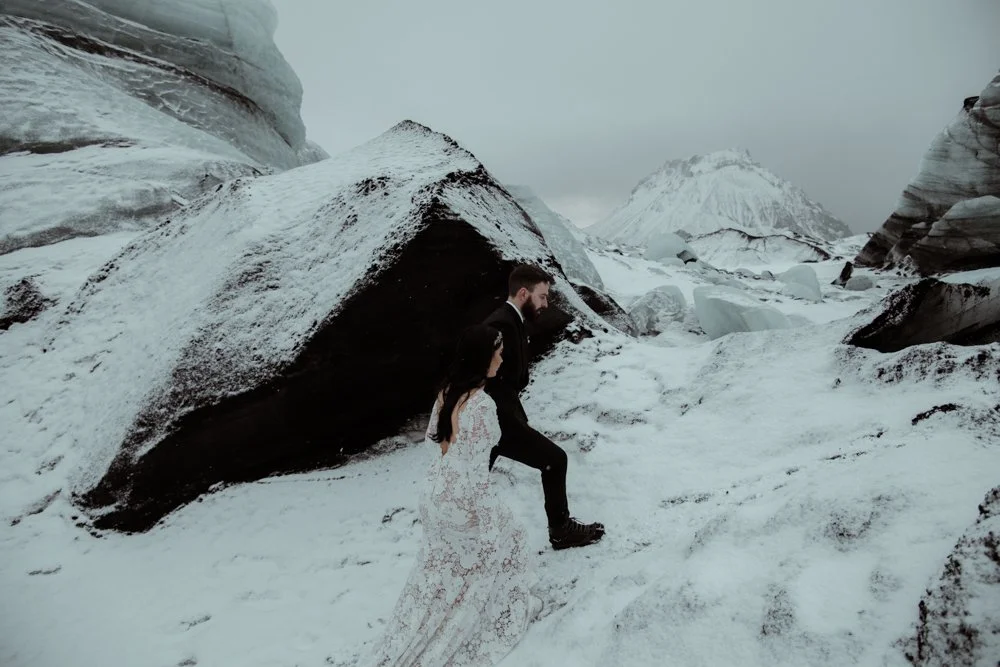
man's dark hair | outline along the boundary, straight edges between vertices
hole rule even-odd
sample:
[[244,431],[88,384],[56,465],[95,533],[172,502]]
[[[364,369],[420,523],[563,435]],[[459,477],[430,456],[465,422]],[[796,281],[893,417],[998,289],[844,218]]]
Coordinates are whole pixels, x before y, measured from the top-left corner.
[[522,265],[515,266],[509,276],[508,283],[508,296],[513,297],[523,287],[531,291],[537,285],[541,283],[553,284],[554,281],[551,275],[539,267],[532,265]]

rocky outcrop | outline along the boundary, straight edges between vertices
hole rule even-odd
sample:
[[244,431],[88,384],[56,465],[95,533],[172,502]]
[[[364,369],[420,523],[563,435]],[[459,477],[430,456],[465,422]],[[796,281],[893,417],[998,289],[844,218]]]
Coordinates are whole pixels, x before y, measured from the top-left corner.
[[945,283],[932,278],[926,278],[889,295],[882,303],[882,310],[870,323],[855,330],[845,339],[845,343],[886,352],[895,352],[910,346],[938,342],[944,342],[959,345],[977,345],[1000,341],[1000,281],[974,285]]
[[974,525],[961,537],[946,561],[941,575],[935,586],[929,588],[918,605],[916,631],[912,637],[900,643],[905,656],[910,663],[918,667],[994,667],[1000,657],[1000,486],[990,491],[978,509],[979,515]]
[[67,381],[41,412],[82,415],[72,434],[84,463],[72,490],[100,527],[144,531],[169,511],[219,483],[250,480],[277,473],[332,465],[397,431],[411,419],[427,412],[461,326],[480,321],[504,299],[508,271],[520,260],[541,264],[557,276],[554,304],[532,330],[532,352],[543,354],[573,322],[574,337],[606,326],[572,290],[530,218],[472,155],[448,138],[408,121],[353,151],[285,174],[231,182],[125,248],[89,280],[46,342],[45,362],[66,367]]
[[53,301],[42,294],[34,280],[30,278],[24,278],[4,290],[2,308],[0,308],[0,331],[4,331],[14,324],[27,322],[35,318],[44,310],[52,305]]
[[995,199],[1000,196],[1000,73],[986,87],[978,98],[968,98],[954,120],[934,139],[922,160],[918,174],[903,192],[896,209],[858,254],[855,262],[861,266],[878,267],[911,264],[923,274],[1000,265],[1000,254],[997,249],[1000,232],[996,231],[999,212]]
[[[639,333],[636,324],[627,312],[610,296],[588,285],[574,282],[572,288],[592,311],[620,332],[633,336]],[[556,300],[555,305],[560,304]]]

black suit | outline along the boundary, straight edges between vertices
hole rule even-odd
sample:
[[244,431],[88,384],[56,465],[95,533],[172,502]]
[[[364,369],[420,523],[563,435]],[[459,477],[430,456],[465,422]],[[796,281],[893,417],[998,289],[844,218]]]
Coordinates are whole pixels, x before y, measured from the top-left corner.
[[503,360],[496,377],[488,380],[485,389],[497,405],[498,417],[502,434],[500,442],[491,452],[490,468],[498,456],[503,456],[537,469],[541,472],[546,512],[550,526],[560,526],[569,515],[566,488],[567,455],[560,447],[529,426],[527,416],[518,396],[529,382],[529,362],[528,339],[525,325],[515,307],[505,302],[483,322],[499,330],[504,340]]

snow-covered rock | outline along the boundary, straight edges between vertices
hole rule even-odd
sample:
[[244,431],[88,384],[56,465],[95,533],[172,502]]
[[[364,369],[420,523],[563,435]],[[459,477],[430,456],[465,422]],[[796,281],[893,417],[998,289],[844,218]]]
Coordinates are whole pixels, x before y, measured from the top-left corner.
[[1000,279],[975,285],[946,283],[932,278],[927,278],[909,285],[888,295],[880,305],[880,311],[874,319],[852,332],[844,342],[885,352],[898,351],[910,346],[939,342],[945,342],[958,345],[980,345],[1000,341]]
[[730,267],[745,265],[763,265],[786,262],[826,261],[832,257],[819,243],[802,238],[796,238],[783,234],[775,234],[764,236],[755,236],[740,230],[729,228],[691,238],[690,244],[699,257],[717,266]]
[[599,274],[587,255],[584,246],[572,231],[576,227],[572,222],[554,211],[545,204],[532,189],[526,186],[515,186],[507,185],[506,188],[532,219],[563,269],[567,277],[574,281],[586,284],[603,291],[604,286]]
[[[942,573],[934,588],[928,589],[917,609],[918,620],[915,635],[901,644],[911,664],[921,667],[949,667],[956,665],[992,667],[1000,656],[1000,487],[994,487],[978,507],[979,514],[973,526],[961,537],[944,565]],[[961,411],[956,404],[946,403],[918,416],[926,419],[936,415]]]
[[43,295],[34,279],[25,277],[13,284],[6,287],[3,291],[3,300],[0,304],[0,332],[7,330],[12,325],[29,321],[34,318],[41,312],[53,304],[52,300]]
[[644,335],[663,331],[665,326],[672,322],[676,322],[684,319],[687,309],[686,300],[682,292],[677,286],[672,285],[658,286],[639,298],[629,306],[628,313],[637,325],[639,333]]
[[[998,221],[1000,213],[994,200],[1000,196],[1000,74],[996,75],[978,97],[968,98],[955,118],[933,141],[921,161],[918,173],[903,191],[895,210],[857,255],[856,264],[874,267],[899,265],[909,258],[922,273],[968,269],[1000,264]],[[967,206],[955,206],[970,200]]]
[[626,202],[606,219],[585,230],[610,240],[643,245],[656,233],[684,231],[693,235],[701,235],[727,228],[735,228],[752,235],[763,236],[785,232],[793,232],[817,239],[836,239],[850,234],[849,228],[812,200],[799,188],[778,177],[754,161],[746,150],[725,150],[701,156],[669,161],[635,187]]
[[0,53],[17,67],[0,68],[0,243],[0,253],[57,242],[70,237],[149,227],[159,218],[234,178],[278,171],[324,157],[322,149],[305,141],[298,109],[301,98],[299,83],[271,41],[275,17],[267,1],[173,0],[152,3],[75,1],[66,3],[13,0],[0,5]]
[[792,296],[816,302],[822,301],[822,294],[817,275],[814,269],[807,265],[797,265],[778,275],[777,279],[784,284],[783,292]]
[[788,319],[782,312],[747,293],[731,287],[721,286],[700,286],[693,290],[695,310],[699,322],[703,330],[714,340],[730,333],[760,331],[771,329],[789,328],[791,325]]
[[864,275],[856,275],[848,279],[844,286],[846,290],[855,291],[863,291],[874,288],[876,285],[874,281],[870,276]]
[[[597,315],[613,327],[623,333],[633,336],[640,334],[635,322],[628,314],[612,297],[587,284],[571,282],[572,288],[588,307]],[[551,303],[558,308],[562,304],[557,292]]]
[[646,242],[644,254],[645,258],[654,261],[665,261],[672,265],[676,265],[675,260],[680,260],[681,264],[698,259],[697,255],[684,238],[672,232],[661,232],[650,237]]
[[[218,483],[335,463],[346,452],[361,450],[427,409],[443,362],[462,323],[481,318],[503,300],[512,263],[530,260],[555,272],[562,313],[551,307],[532,333],[532,350],[543,350],[576,315],[576,326],[605,328],[555,268],[550,251],[523,211],[474,157],[449,138],[407,121],[351,152],[279,175],[234,181],[134,241],[92,276],[45,339],[45,354],[30,359],[34,373],[65,376],[49,396],[21,397],[20,407],[44,414],[21,423],[26,430],[46,429],[54,439],[73,438],[69,456],[77,463],[72,488],[99,517],[98,526],[145,530],[167,512]],[[362,387],[393,387],[377,399]],[[451,249],[442,263],[440,247]]]

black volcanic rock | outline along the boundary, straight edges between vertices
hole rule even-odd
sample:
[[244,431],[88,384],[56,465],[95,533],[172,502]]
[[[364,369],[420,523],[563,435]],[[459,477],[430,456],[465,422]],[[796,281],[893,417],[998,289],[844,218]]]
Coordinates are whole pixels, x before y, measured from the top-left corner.
[[851,333],[844,343],[885,352],[898,351],[910,346],[938,342],[962,345],[976,345],[1000,341],[1000,281],[976,285],[945,283],[932,278],[926,278],[889,295],[883,302],[882,312],[870,323]]
[[853,263],[849,261],[846,262],[839,275],[831,284],[842,287],[846,286],[846,285],[851,278],[853,271]]
[[918,271],[924,274],[1000,265],[998,221],[1000,214],[995,199],[1000,196],[1000,74],[976,97],[966,98],[956,118],[932,142],[921,163],[920,171],[903,192],[895,211],[872,236],[856,257],[855,264],[871,267],[890,267],[911,264]]
[[0,310],[0,331],[8,330],[13,324],[27,322],[34,318],[45,309],[52,305],[53,300],[47,298],[42,294],[34,280],[30,278],[24,278],[14,284],[9,286],[4,290],[3,299],[3,306]]
[[428,410],[461,326],[482,320],[504,297],[509,270],[520,260],[541,264],[556,276],[554,303],[533,333],[533,350],[544,353],[574,322],[573,336],[608,328],[572,290],[530,219],[474,157],[450,139],[412,122],[406,122],[345,155],[278,175],[234,182],[185,209],[185,214],[136,239],[89,280],[52,335],[46,355],[63,355],[76,374],[48,409],[70,410],[85,416],[74,436],[87,459],[74,490],[78,501],[91,510],[96,526],[131,531],[148,529],[165,514],[219,483],[253,480],[272,474],[333,465],[389,435]]
[[632,336],[638,336],[638,330],[634,321],[624,309],[608,295],[588,285],[580,283],[573,283],[572,287],[589,308],[618,330]]

